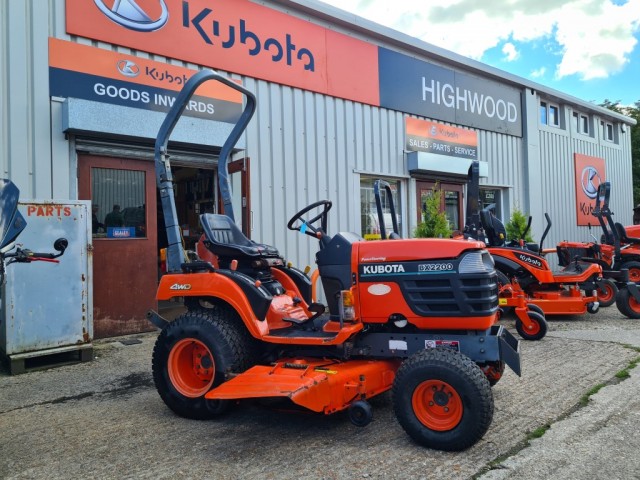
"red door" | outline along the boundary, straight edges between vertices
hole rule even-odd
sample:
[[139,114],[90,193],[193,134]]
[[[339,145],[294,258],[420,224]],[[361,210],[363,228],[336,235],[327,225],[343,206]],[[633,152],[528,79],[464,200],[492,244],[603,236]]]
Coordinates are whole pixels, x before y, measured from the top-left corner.
[[93,299],[94,337],[101,338],[153,330],[145,315],[150,308],[157,308],[155,297],[158,275],[157,230],[155,174],[153,162],[118,158],[79,155],[79,199],[92,200],[93,262]]

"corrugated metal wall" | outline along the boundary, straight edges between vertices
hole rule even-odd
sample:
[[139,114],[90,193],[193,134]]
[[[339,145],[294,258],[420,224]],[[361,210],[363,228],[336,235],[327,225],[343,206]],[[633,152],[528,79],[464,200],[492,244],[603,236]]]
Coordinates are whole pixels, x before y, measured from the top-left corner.
[[[565,111],[566,129],[541,129],[539,135],[543,178],[539,195],[533,192],[532,199],[539,198],[543,205],[543,211],[549,213],[552,221],[552,226],[544,246],[549,249],[562,240],[585,241],[593,241],[592,233],[598,240],[602,232],[596,218],[593,218],[592,231],[585,227],[577,226],[574,152],[605,159],[606,177],[612,184],[611,208],[615,214],[615,220],[627,225],[632,223],[633,196],[631,172],[631,155],[629,137],[621,133],[618,144],[604,141],[599,126],[601,121],[596,115],[593,119],[596,126],[594,137],[590,137],[574,133],[570,126],[571,112],[568,107]],[[546,220],[540,219],[543,226]]]
[[[334,203],[329,222],[329,231],[359,231],[359,185],[360,173],[406,179],[404,151],[404,114],[244,77],[242,82],[258,96],[258,109],[246,135],[246,154],[252,158],[253,238],[276,246],[296,264],[310,263],[317,247],[312,239],[286,229],[286,221],[299,209],[319,199],[330,199]],[[3,175],[12,178],[21,189],[23,198],[73,198],[77,197],[75,145],[62,135],[60,99],[49,100],[47,40],[50,36],[196,69],[195,65],[107,44],[69,36],[65,32],[65,2],[57,0],[0,1],[0,163]],[[575,138],[566,133],[540,131],[539,145],[543,179],[540,185],[530,185],[527,177],[523,139],[479,130],[479,158],[489,162],[489,177],[482,184],[503,188],[504,214],[506,220],[515,205],[526,211],[532,202],[542,202],[555,223],[547,247],[564,238],[588,240],[587,228],[575,226],[575,205],[573,151],[607,158],[607,176],[614,184],[612,203],[617,221],[631,223],[632,192],[629,135],[622,134],[620,146]],[[403,181],[402,212],[412,223],[414,215],[414,181]],[[412,224],[405,222],[406,231],[412,231]]]

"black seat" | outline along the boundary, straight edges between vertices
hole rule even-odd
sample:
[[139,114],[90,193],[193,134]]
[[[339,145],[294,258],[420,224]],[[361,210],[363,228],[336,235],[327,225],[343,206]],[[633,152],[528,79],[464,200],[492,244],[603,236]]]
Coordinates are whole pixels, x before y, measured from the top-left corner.
[[503,223],[489,211],[487,209],[483,209],[480,213],[480,220],[488,240],[488,246],[498,247],[505,245],[506,234],[506,230]]
[[210,251],[216,255],[222,261],[236,259],[240,262],[244,259],[249,260],[276,258],[281,258],[277,249],[271,246],[258,243],[247,238],[233,221],[225,215],[213,214],[204,214],[200,216],[200,222],[203,228],[206,240],[205,244]]
[[640,238],[634,237],[628,237],[625,228],[621,223],[617,222],[615,224],[616,231],[618,234],[619,238],[622,243],[640,243]]

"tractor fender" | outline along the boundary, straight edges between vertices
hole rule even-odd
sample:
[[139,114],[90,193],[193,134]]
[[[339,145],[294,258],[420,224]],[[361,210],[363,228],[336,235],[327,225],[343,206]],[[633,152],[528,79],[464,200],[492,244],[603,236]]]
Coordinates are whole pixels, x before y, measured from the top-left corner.
[[216,270],[216,272],[188,274],[166,274],[161,278],[157,295],[157,300],[168,300],[175,297],[193,297],[206,298],[210,301],[216,299],[226,303],[237,312],[251,334],[256,338],[260,338],[267,334],[269,329],[265,319],[273,298],[267,290],[250,277],[241,273],[228,270]]
[[500,271],[509,277],[515,276],[518,271],[523,267],[516,262],[501,256],[497,255],[492,255],[495,265],[496,270]]

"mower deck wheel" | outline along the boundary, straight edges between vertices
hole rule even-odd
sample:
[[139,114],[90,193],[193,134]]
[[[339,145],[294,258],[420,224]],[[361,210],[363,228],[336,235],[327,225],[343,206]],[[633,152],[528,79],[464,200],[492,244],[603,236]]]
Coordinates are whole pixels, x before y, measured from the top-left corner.
[[530,320],[532,323],[528,329],[520,319],[516,319],[515,327],[519,335],[525,340],[541,340],[546,334],[548,329],[548,325],[544,316],[531,309],[527,313]]
[[413,440],[426,447],[448,451],[461,451],[476,443],[484,434],[491,423],[493,414],[493,398],[489,382],[479,366],[467,357],[457,351],[437,348],[419,351],[404,361],[397,373],[392,390],[394,412],[400,424]]
[[352,403],[348,409],[348,413],[350,421],[356,426],[363,427],[367,425],[372,421],[373,417],[373,413],[371,405],[365,400],[359,400]]
[[619,311],[623,314],[629,318],[636,319],[640,319],[640,304],[631,294],[627,288],[621,288],[616,296],[616,305]]
[[609,279],[604,279],[597,289],[597,297],[601,307],[606,307],[610,306],[614,304],[616,300],[616,296],[618,292],[618,288],[613,280]]
[[628,269],[629,273],[629,280],[635,283],[640,283],[640,262],[636,261],[627,261],[621,265],[620,269]]
[[164,327],[156,341],[153,352],[152,368],[155,385],[162,399],[168,407],[180,416],[195,419],[207,419],[222,414],[230,405],[228,401],[216,400],[205,400],[204,395],[211,389],[225,381],[227,372],[241,372],[252,366],[252,339],[241,323],[235,312],[229,308],[190,310]]

